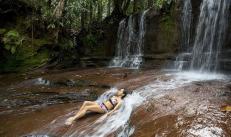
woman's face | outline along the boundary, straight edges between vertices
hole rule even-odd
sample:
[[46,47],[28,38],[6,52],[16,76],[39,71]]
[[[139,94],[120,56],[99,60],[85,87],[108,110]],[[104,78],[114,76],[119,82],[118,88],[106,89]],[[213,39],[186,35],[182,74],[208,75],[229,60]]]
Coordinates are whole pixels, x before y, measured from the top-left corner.
[[123,96],[124,94],[124,89],[120,89],[117,93],[117,96]]

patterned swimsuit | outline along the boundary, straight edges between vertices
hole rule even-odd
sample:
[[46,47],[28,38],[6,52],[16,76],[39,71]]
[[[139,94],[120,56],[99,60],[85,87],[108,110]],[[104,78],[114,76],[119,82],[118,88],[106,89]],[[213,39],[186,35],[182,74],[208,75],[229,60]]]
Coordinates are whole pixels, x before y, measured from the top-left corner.
[[[112,98],[109,99],[109,102],[112,104],[113,108],[111,109],[115,109],[114,108],[117,104],[117,99],[112,97]],[[107,113],[109,110],[105,104],[106,103],[100,103],[99,106]]]

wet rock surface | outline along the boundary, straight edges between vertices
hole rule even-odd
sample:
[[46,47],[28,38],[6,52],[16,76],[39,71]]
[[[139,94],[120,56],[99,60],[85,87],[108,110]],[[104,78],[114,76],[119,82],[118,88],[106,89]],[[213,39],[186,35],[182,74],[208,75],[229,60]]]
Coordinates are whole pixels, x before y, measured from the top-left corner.
[[[165,82],[171,84],[171,80],[172,76],[167,75],[157,70],[143,70],[139,71],[135,70],[117,69],[103,69],[95,69],[83,70],[40,74],[35,76],[29,75],[30,79],[19,78],[18,81],[14,79],[11,81],[4,81],[5,76],[0,77],[2,85],[0,89],[1,98],[0,103],[1,107],[0,112],[1,125],[0,130],[0,136],[42,135],[53,136],[67,136],[72,135],[77,136],[86,133],[92,136],[96,131],[101,130],[97,128],[105,126],[105,121],[96,123],[102,118],[102,114],[89,114],[85,117],[77,121],[71,126],[65,126],[64,123],[66,119],[74,114],[79,108],[83,100],[94,100],[100,95],[111,87],[126,88],[130,90],[135,90],[150,84],[152,85],[143,89],[148,92],[158,87],[156,83],[160,85]],[[163,90],[152,95],[150,94],[145,102],[143,102],[140,106],[133,110],[130,118],[128,122],[111,133],[104,135],[109,137],[122,136],[147,137],[155,136],[166,137],[204,137],[208,136],[215,137],[229,137],[231,134],[231,117],[230,112],[224,112],[220,110],[222,106],[231,104],[231,84],[229,80],[209,80],[205,81],[196,81],[185,84],[176,88],[163,88]]]
[[230,104],[231,102],[230,90],[225,83],[217,81],[210,81],[206,82],[196,82],[184,87],[179,88],[168,94],[160,98],[155,99],[151,101],[146,105],[137,110],[132,118],[132,124],[136,129],[133,135],[134,136],[144,137],[149,136],[164,136],[169,137],[176,136],[189,137],[193,136],[202,137],[208,136],[215,137],[219,137],[223,136],[228,137],[231,135],[230,125],[231,127],[231,118],[230,113],[225,113],[221,112],[221,106],[225,104]]
[[[83,101],[87,100],[91,101],[96,100],[98,96],[110,88],[117,85],[118,82],[123,83],[122,81],[126,81],[129,79],[133,79],[138,77],[144,75],[143,72],[134,70],[112,69],[99,68],[99,69],[80,70],[70,71],[55,71],[51,72],[41,71],[24,74],[18,74],[0,75],[0,119],[2,120],[0,123],[2,126],[0,129],[0,136],[18,136],[23,135],[40,128],[44,126],[50,122],[56,117],[64,114],[68,114],[67,110],[72,106],[71,111],[72,110],[77,111],[77,108],[73,106],[79,106]],[[51,109],[57,111],[57,114],[50,113]],[[61,135],[61,131],[53,134],[57,135]],[[123,84],[119,84],[121,88],[122,87],[128,86]],[[25,126],[23,127],[19,127],[22,122]],[[33,115],[36,120],[33,123]],[[98,118],[93,115],[93,119]],[[75,105],[67,105],[71,103]],[[91,119],[88,121],[92,121]],[[145,82],[141,83],[144,84]]]

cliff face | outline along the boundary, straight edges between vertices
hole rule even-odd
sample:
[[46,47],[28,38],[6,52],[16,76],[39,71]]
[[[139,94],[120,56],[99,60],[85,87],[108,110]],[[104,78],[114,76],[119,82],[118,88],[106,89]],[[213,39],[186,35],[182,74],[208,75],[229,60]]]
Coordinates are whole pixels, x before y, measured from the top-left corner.
[[[145,22],[145,31],[143,51],[144,56],[144,60],[143,67],[154,68],[159,68],[164,66],[167,62],[175,60],[177,55],[181,52],[182,34],[181,35],[182,25],[181,18],[183,11],[183,6],[184,4],[182,0],[177,0],[168,9],[160,10],[151,9],[147,12]],[[225,39],[224,44],[220,45],[221,49],[219,57],[219,69],[222,71],[231,71],[231,32],[231,25],[230,20],[228,26],[226,33],[222,35]],[[200,14],[200,10],[201,4],[203,0],[191,0],[192,6],[192,12],[191,23],[189,48],[192,49],[194,45],[199,18]],[[138,24],[140,14],[136,14],[132,16]],[[231,18],[231,12],[227,18]]]
[[145,41],[144,48],[144,56],[145,62],[144,67],[161,67],[165,62],[174,58],[174,54],[179,50],[180,46],[180,15],[180,6],[179,8],[180,3],[176,3],[172,5],[172,7],[166,12],[159,12],[151,9],[148,15],[147,14],[146,31],[144,41]]
[[224,44],[222,48],[222,52],[223,52],[221,55],[221,69],[226,70],[224,71],[229,71],[230,73],[231,69],[231,7],[230,7],[229,11],[230,9],[229,17],[226,18],[229,18],[229,22],[226,34],[226,38]]

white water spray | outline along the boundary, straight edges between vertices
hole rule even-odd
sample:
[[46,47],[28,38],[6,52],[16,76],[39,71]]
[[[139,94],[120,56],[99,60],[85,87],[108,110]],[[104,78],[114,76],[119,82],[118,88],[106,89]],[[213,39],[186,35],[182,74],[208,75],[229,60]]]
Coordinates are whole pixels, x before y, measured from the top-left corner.
[[174,63],[174,70],[180,71],[184,70],[197,71],[200,73],[215,72],[219,69],[219,55],[221,52],[221,48],[223,45],[225,38],[226,31],[228,20],[229,8],[230,4],[230,0],[203,0],[201,5],[199,18],[198,23],[196,29],[195,39],[193,45],[193,49],[191,49],[190,42],[192,38],[190,35],[191,27],[190,28],[191,22],[191,13],[192,9],[191,4],[191,0],[184,0],[184,4],[182,20],[182,49],[183,53],[179,54],[176,59]]
[[189,67],[190,56],[191,58],[190,48],[191,30],[192,12],[192,7],[191,0],[184,0],[184,4],[182,12],[181,21],[181,27],[182,25],[181,34],[181,52],[184,52],[182,53],[181,53],[177,56],[175,61],[174,62],[174,69],[178,71],[182,71],[182,70],[187,68],[188,65]]
[[[134,132],[135,128],[131,127],[127,127],[129,128],[128,132],[125,128],[129,123],[130,118],[134,110],[141,105],[146,103],[150,100],[156,99],[162,97],[170,92],[174,89],[181,87],[195,81],[215,80],[213,79],[222,80],[226,78],[222,75],[212,75],[208,74],[202,75],[194,75],[197,73],[180,73],[174,74],[176,73],[172,74],[166,74],[166,77],[169,79],[164,81],[162,80],[157,80],[152,83],[142,87],[136,90],[134,90],[132,94],[127,96],[125,99],[122,107],[112,115],[108,117],[102,117],[92,124],[89,124],[88,128],[85,130],[81,131],[77,130],[73,132],[67,133],[66,136],[89,137],[104,137],[110,135],[110,134],[116,132],[114,133],[120,132],[116,135],[118,136],[125,135],[129,136]],[[106,99],[117,91],[118,90],[114,88],[106,92],[101,96],[99,97],[98,101],[106,100]]]
[[148,10],[145,10],[141,15],[139,21],[138,31],[136,30],[136,26],[135,17],[132,15],[130,16],[128,20],[128,24],[126,24],[126,19],[122,20],[120,23],[118,30],[117,37],[116,55],[111,61],[109,66],[112,67],[125,67],[134,69],[138,69],[142,63],[144,41],[145,29],[145,16]]
[[217,69],[219,65],[219,54],[225,38],[226,29],[228,20],[228,16],[230,3],[230,0],[203,0],[203,2],[201,6],[201,10],[195,38],[192,54],[192,59],[190,67],[191,70],[198,70],[201,72],[215,72]]

